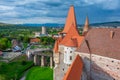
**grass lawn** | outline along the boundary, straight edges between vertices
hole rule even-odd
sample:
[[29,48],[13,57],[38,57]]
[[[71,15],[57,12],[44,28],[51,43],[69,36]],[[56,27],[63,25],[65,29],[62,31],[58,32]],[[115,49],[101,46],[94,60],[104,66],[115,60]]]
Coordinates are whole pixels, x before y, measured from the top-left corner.
[[28,72],[26,78],[26,80],[53,80],[53,70],[50,68],[46,67],[42,67],[38,66],[39,67],[32,67]]
[[31,62],[25,61],[25,60],[24,56],[23,56],[19,57],[20,58],[13,60],[15,61],[9,62],[11,63],[0,62],[0,80],[18,80],[23,74],[25,70],[29,68],[29,67],[33,65],[33,62]]

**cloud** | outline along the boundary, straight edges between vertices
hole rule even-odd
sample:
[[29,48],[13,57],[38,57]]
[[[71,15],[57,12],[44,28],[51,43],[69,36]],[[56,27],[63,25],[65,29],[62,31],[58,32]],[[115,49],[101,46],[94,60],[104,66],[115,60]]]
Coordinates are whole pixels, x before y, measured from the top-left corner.
[[13,10],[14,8],[15,7],[11,6],[0,5],[0,10]]
[[[59,23],[57,22],[62,23],[63,23],[64,20],[65,22],[65,18],[59,18],[45,17],[34,17],[34,18],[20,19],[15,19],[17,18],[12,19],[8,19],[10,20],[6,23],[13,23],[14,21],[14,24],[18,24],[29,23]],[[2,20],[4,21],[0,21],[2,22],[6,22],[6,20]]]
[[[89,14],[91,18],[94,17],[98,17],[98,15],[101,21],[104,20],[100,18],[110,16],[112,17],[118,13],[120,12],[119,7],[120,1],[118,0],[68,0],[70,1],[66,0],[0,0],[0,17],[1,21],[14,23],[14,22],[18,23],[22,22],[21,23],[25,22],[24,23],[28,22],[41,23],[46,21],[46,23],[51,22],[66,23],[64,22],[67,15],[68,10],[70,6],[70,5],[74,5],[75,7],[76,14],[78,23],[83,23],[83,19],[84,19],[87,13]],[[93,21],[96,21],[94,20],[90,19]],[[111,11],[113,12],[108,12]],[[115,11],[117,12],[114,12]]]
[[104,9],[108,9],[111,10],[120,8],[119,6],[120,2],[120,0],[84,0],[84,2],[88,5],[96,5],[96,6]]

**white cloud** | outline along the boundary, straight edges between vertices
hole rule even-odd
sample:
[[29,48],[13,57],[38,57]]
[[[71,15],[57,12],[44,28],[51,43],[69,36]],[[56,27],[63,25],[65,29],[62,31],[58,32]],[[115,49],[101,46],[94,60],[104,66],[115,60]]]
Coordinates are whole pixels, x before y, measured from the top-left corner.
[[[97,17],[94,13],[98,13],[97,12],[98,9],[102,10],[99,12],[110,10],[112,11],[115,10],[118,12],[119,12],[119,8],[120,0],[68,0],[70,1],[66,0],[0,0],[0,20],[5,22],[12,23],[43,23],[64,23],[65,19],[64,17],[67,16],[67,13],[70,5],[74,5],[76,10],[76,11],[79,17],[77,18],[81,18],[81,15],[85,16],[83,14],[87,13],[87,10],[90,13],[92,13],[91,16],[93,16]],[[115,14],[117,13],[113,12],[110,14],[109,15],[113,14],[117,15]],[[103,13],[99,15],[107,15],[108,13],[103,14]],[[90,9],[93,8],[94,6],[94,9]],[[91,5],[93,6],[88,6]]]
[[15,7],[11,6],[0,5],[0,10],[14,10]]
[[18,14],[20,13],[13,11],[12,12],[8,12],[2,13],[0,15],[2,17],[18,17]]
[[119,6],[120,2],[120,0],[84,0],[85,3],[89,5],[95,5],[104,9],[111,9],[111,10],[120,8]]
[[36,17],[32,18],[22,19],[17,19],[15,18],[10,20],[6,20],[0,21],[1,22],[7,23],[5,22],[9,23],[13,23],[14,21],[14,24],[18,24],[29,23],[65,23],[65,18],[60,18],[46,17]]

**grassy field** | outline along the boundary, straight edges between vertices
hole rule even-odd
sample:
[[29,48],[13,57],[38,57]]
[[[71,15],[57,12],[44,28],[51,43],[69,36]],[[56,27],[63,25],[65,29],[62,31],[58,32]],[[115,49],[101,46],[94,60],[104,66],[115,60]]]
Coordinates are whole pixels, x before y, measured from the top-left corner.
[[34,67],[29,70],[26,77],[26,80],[53,80],[53,70],[51,68],[45,67],[41,67],[37,66],[39,67]]
[[18,80],[23,74],[25,70],[29,68],[29,67],[33,65],[33,62],[29,62],[25,60],[25,56],[20,56],[20,57],[16,59],[9,63],[1,62],[0,63],[0,80]]

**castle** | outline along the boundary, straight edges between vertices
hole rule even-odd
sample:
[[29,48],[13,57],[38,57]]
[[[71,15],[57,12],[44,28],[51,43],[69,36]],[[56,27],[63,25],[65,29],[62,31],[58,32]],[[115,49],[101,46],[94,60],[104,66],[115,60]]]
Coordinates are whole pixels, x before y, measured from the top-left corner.
[[53,54],[55,66],[54,69],[54,80],[120,80],[120,28],[90,28],[89,25],[89,21],[87,16],[86,19],[82,34],[83,35],[80,35],[78,30],[77,27],[76,19],[74,10],[74,6],[71,6],[69,10],[65,25],[65,26],[62,32],[59,32],[58,35],[54,36],[55,41],[56,40],[53,51],[55,53]]

